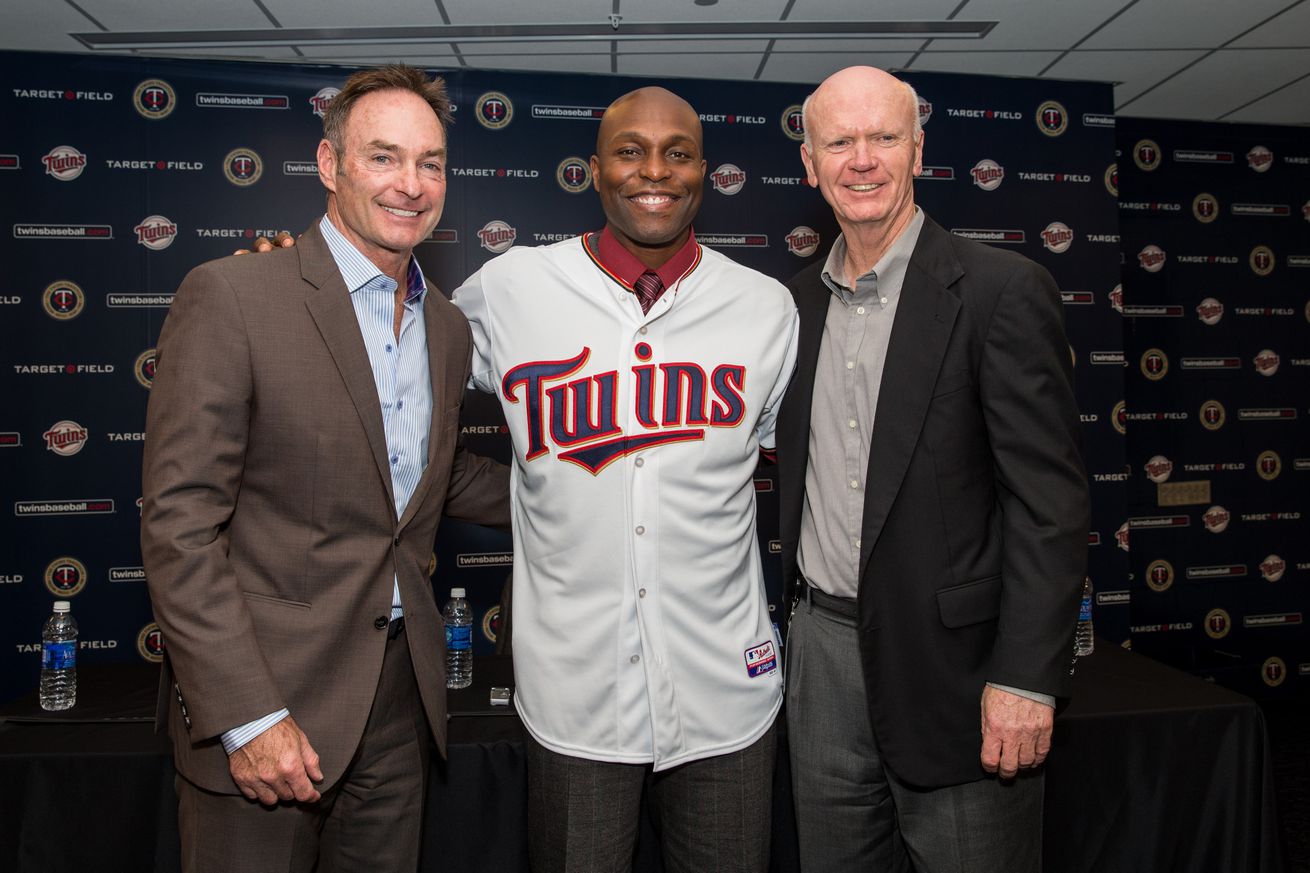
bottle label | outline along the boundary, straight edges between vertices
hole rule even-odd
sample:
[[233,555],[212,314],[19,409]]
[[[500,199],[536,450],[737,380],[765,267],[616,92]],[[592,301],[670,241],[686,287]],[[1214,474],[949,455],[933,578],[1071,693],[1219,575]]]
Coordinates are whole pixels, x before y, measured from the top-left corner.
[[448,650],[461,651],[470,649],[472,643],[471,626],[455,626],[447,625],[445,629],[446,639],[446,646]]
[[57,670],[75,667],[76,655],[76,643],[72,640],[62,642],[44,642],[42,649],[42,669],[50,669]]
[[1092,618],[1092,597],[1085,597],[1081,599],[1079,614],[1079,621],[1090,621]]

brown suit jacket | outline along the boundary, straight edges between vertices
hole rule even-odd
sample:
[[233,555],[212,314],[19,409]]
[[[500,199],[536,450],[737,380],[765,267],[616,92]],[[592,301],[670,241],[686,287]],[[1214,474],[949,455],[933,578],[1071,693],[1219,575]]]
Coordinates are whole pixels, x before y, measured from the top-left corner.
[[342,775],[363,733],[382,664],[394,578],[398,576],[411,658],[435,741],[444,752],[446,721],[443,625],[427,570],[440,516],[508,527],[507,468],[465,453],[458,443],[458,418],[470,367],[471,335],[463,315],[433,288],[424,303],[433,403],[427,468],[401,519],[396,517],[380,405],[364,344],[345,284],[315,223],[292,250],[208,262],[190,273],[177,292],[158,344],[158,367],[148,408],[141,532],[149,590],[167,651],[159,705],[159,725],[171,730],[178,769],[187,779],[211,791],[236,794],[219,734],[286,706],[320,755],[326,789]]

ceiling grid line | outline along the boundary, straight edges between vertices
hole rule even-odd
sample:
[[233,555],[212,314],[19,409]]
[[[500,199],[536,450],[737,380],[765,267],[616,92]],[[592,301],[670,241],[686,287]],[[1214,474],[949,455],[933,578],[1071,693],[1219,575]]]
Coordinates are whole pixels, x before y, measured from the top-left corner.
[[[443,0],[434,0],[436,8],[444,25],[451,25],[451,20],[445,7]],[[457,42],[448,43],[458,62],[459,66],[463,67],[467,67],[468,65]]]
[[1304,2],[1306,0],[1296,0],[1294,2],[1241,32],[1215,48],[1209,49],[1206,53],[1175,71],[1125,102],[1115,107],[1116,113],[1140,99],[1213,55],[1233,42],[1249,34]]
[[1298,83],[1310,78],[1310,71],[1262,94],[1221,115],[1217,116],[1215,120],[1222,120],[1279,92]]
[[66,4],[80,14],[103,32],[110,32],[108,28],[73,0],[65,0]]
[[[752,80],[759,80],[772,53],[776,43],[776,39],[770,39],[765,47]],[[779,17],[779,21],[787,21],[790,13],[795,4],[795,0],[788,0],[787,4]]]
[[1052,68],[1083,44],[1122,15],[1139,2],[1139,0],[1132,0],[1105,20],[1058,56],[1045,67],[1037,73],[1037,77],[1042,77]]
[[[928,48],[935,41],[930,38],[926,40],[904,65],[904,69],[909,69]],[[953,20],[963,9],[968,4],[969,0],[963,0],[947,15],[945,20]]]

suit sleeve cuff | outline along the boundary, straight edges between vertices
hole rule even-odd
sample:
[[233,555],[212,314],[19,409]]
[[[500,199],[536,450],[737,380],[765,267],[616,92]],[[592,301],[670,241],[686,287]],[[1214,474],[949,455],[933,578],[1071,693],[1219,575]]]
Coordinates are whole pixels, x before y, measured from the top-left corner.
[[284,719],[289,715],[289,711],[284,708],[273,713],[222,733],[220,738],[226,753],[230,755],[270,728]]
[[1051,707],[1055,707],[1055,697],[1051,695],[1027,690],[1000,684],[988,682],[987,686],[1017,695]]

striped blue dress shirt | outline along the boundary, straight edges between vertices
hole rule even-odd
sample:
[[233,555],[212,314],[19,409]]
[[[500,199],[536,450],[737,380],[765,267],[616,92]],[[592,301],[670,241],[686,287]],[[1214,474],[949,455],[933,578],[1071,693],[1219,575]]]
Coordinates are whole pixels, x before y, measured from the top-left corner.
[[[402,516],[426,467],[432,403],[423,303],[427,288],[416,258],[410,257],[399,339],[393,331],[396,281],[385,275],[334,226],[325,214],[318,225],[346,284],[369,358],[382,413],[397,519]],[[290,714],[284,709],[223,733],[221,739],[228,755]],[[404,615],[397,580],[393,579],[392,620]]]

